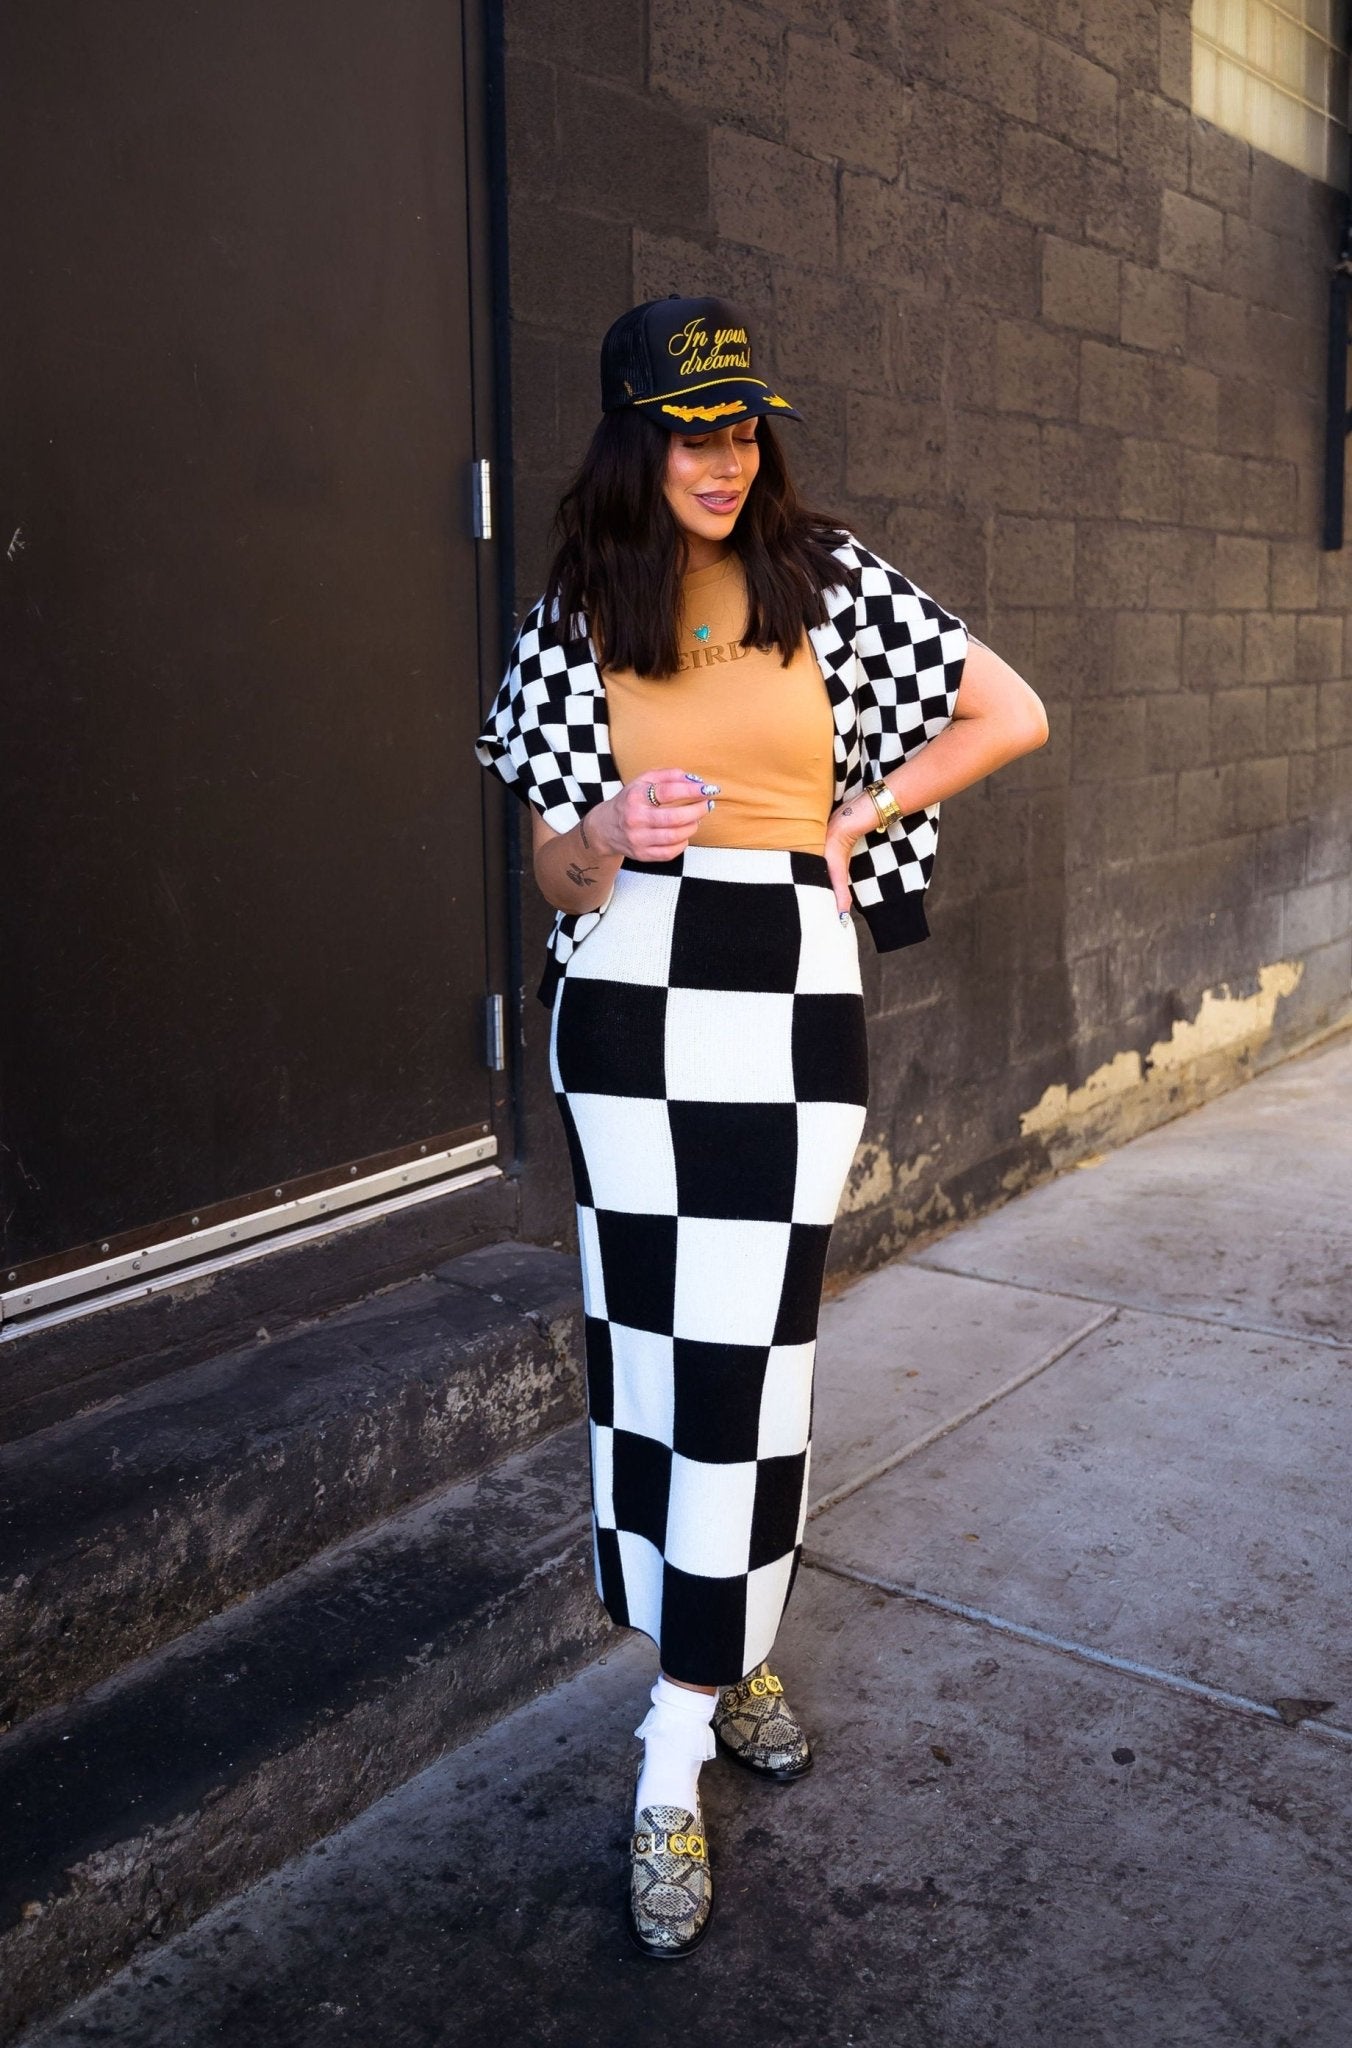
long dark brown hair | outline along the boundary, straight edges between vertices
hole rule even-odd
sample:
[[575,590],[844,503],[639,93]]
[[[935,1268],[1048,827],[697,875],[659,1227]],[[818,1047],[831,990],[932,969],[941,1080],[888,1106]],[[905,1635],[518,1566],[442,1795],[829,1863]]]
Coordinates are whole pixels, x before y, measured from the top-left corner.
[[[606,666],[650,677],[671,676],[678,670],[680,589],[686,566],[686,539],[663,494],[670,434],[631,408],[604,415],[554,519],[557,547],[545,586],[546,618],[557,615],[562,638],[581,637],[584,622]],[[790,478],[781,445],[767,418],[757,420],[760,466],[733,529],[730,543],[743,565],[748,593],[748,620],[742,644],[768,651],[777,647],[786,665],[800,645],[804,628],[825,623],[824,590],[858,580],[830,551],[847,537],[841,525],[804,507]]]

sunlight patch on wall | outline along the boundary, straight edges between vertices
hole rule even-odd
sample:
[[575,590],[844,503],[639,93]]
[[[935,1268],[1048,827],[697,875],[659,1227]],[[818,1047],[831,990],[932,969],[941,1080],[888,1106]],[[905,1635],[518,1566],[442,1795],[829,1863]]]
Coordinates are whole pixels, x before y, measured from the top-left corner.
[[1194,113],[1313,177],[1345,190],[1348,180],[1347,0],[1194,0],[1192,11],[1192,101]]

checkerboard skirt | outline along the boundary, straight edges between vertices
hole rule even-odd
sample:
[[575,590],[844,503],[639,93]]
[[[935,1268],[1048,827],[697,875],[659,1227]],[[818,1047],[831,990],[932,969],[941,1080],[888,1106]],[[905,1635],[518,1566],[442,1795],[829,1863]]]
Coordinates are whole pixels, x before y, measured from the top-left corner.
[[596,1589],[613,1621],[651,1635],[670,1677],[708,1686],[734,1683],[769,1654],[798,1566],[806,1514],[816,1333],[827,1242],[865,1116],[867,1055],[855,928],[840,921],[822,856],[745,849],[691,848],[675,863],[623,862],[609,907],[569,959],[556,993],[551,1038],[552,1076],[570,1148],[576,1189],[584,1289]]

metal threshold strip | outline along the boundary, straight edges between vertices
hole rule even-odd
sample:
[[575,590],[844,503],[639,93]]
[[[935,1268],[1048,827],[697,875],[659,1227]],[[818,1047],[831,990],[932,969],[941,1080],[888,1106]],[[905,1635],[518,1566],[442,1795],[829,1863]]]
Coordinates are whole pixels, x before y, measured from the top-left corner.
[[16,1338],[26,1331],[154,1291],[269,1251],[276,1243],[306,1241],[337,1229],[495,1175],[496,1138],[488,1134],[468,1142],[212,1225],[24,1285],[0,1291],[0,1338]]

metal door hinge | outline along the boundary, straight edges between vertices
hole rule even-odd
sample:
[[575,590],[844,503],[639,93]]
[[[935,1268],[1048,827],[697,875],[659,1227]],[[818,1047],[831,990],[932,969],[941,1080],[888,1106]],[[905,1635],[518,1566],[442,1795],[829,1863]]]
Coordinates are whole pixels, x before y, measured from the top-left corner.
[[478,459],[471,464],[472,528],[474,539],[485,540],[492,538],[492,489],[491,464],[488,459]]
[[485,1041],[484,1054],[486,1067],[493,1072],[502,1072],[506,1066],[505,1005],[503,995],[493,994],[485,998]]

